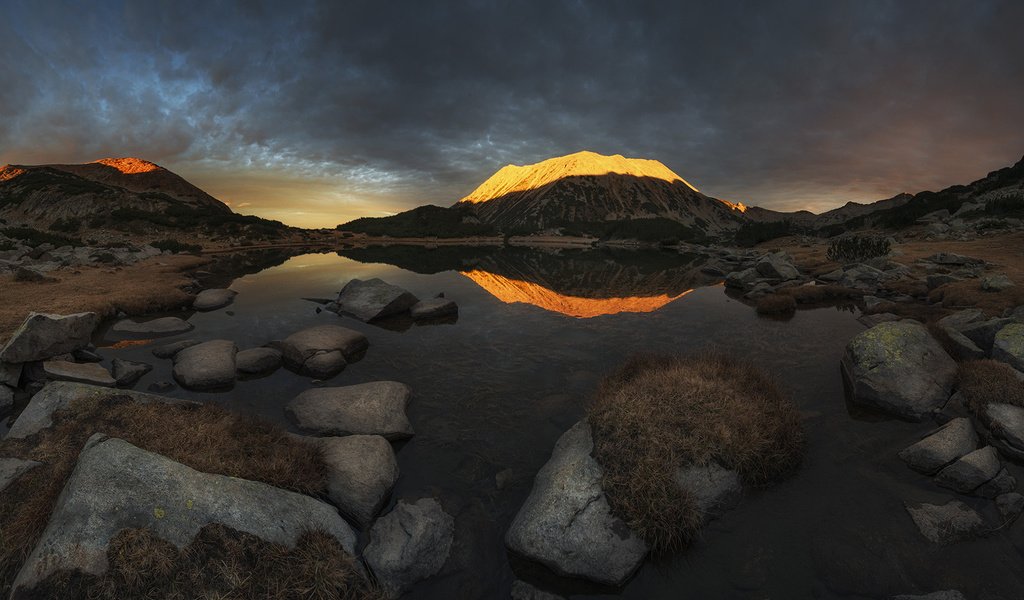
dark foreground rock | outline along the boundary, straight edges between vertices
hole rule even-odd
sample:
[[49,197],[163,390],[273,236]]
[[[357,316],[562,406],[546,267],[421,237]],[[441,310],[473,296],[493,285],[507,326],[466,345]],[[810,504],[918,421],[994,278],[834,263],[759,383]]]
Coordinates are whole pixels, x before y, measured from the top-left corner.
[[212,390],[229,388],[234,384],[236,375],[235,357],[237,349],[233,341],[226,340],[212,340],[186,348],[175,354],[173,372],[174,379],[184,388],[194,390]]
[[994,338],[992,350],[992,358],[1006,363],[1019,371],[1024,371],[1024,324],[1012,323],[1005,326],[997,332]]
[[300,394],[287,405],[286,412],[299,428],[304,431],[323,436],[331,436],[357,434],[378,435],[390,440],[403,439],[413,436],[413,430],[405,411],[411,396],[411,389],[403,383],[388,381],[379,381],[350,386],[317,388],[308,390]]
[[376,522],[370,531],[370,542],[365,549],[364,558],[389,598],[397,598],[414,584],[439,572],[448,559],[454,536],[454,520],[434,498],[424,498],[412,503],[400,500],[394,509]]
[[283,358],[282,354],[279,350],[272,348],[252,348],[237,352],[235,359],[236,361],[236,368],[239,373],[252,376],[267,375],[275,371],[283,365]]
[[290,369],[300,374],[321,379],[325,379],[335,376],[343,370],[349,360],[353,360],[368,347],[368,340],[362,333],[336,325],[318,325],[300,331],[291,335],[277,345],[283,353],[285,365]]
[[98,316],[94,313],[82,313],[67,315],[59,315],[31,312],[23,323],[12,335],[10,339],[0,350],[0,361],[7,363],[20,363],[45,360],[55,356],[84,348],[89,345],[92,334],[98,323]]
[[231,304],[237,294],[234,290],[226,289],[207,289],[199,293],[193,301],[192,307],[196,310],[201,311],[210,311],[218,309]]
[[994,439],[1000,443],[1002,448],[1010,454],[1020,460],[1024,460],[1024,408],[1009,404],[1001,403],[991,403],[984,407],[982,415],[983,420],[990,430]]
[[105,368],[95,363],[79,363],[57,360],[43,362],[43,371],[47,379],[53,381],[67,381],[84,383],[108,387],[115,385],[116,381]]
[[417,297],[402,288],[389,284],[378,278],[367,280],[352,279],[340,292],[336,302],[340,312],[349,314],[360,320],[367,322],[407,312],[419,301]]
[[635,572],[647,555],[648,547],[623,521],[613,515],[600,483],[604,471],[591,455],[593,447],[590,428],[586,421],[580,421],[559,439],[549,460],[537,474],[532,491],[515,518],[506,536],[506,544],[513,552],[543,564],[562,575],[582,578],[609,585],[621,585]]
[[75,569],[88,574],[100,575],[108,569],[107,551],[110,540],[124,528],[147,528],[157,536],[181,548],[189,544],[203,526],[214,523],[282,545],[293,546],[302,533],[309,530],[320,530],[334,537],[349,553],[354,553],[355,534],[333,507],[310,497],[257,482],[199,472],[162,456],[140,449],[122,440],[95,433],[86,444],[37,544],[17,576],[12,593],[24,592],[59,569]]
[[986,447],[972,452],[962,457],[940,471],[936,477],[936,483],[964,494],[970,493],[996,477],[1000,472],[1002,467],[997,450],[991,446]]
[[900,452],[899,456],[908,466],[916,471],[927,474],[932,474],[949,464],[975,450],[978,444],[978,435],[970,419],[962,417],[952,420],[938,430]]
[[375,435],[350,435],[350,436],[313,439],[328,467],[328,493],[331,500],[338,506],[342,513],[354,520],[361,527],[366,527],[380,511],[387,500],[399,476],[398,464],[392,446],[385,438]]

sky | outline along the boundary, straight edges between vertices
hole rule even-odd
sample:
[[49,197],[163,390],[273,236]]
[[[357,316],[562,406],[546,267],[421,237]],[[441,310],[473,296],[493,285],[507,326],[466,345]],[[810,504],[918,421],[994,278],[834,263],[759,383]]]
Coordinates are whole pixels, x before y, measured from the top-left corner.
[[582,150],[659,160],[708,195],[779,210],[826,210],[851,200],[864,202],[971,181],[1022,159],[1024,147],[1024,2],[974,0],[686,1],[457,1],[197,2],[73,2],[0,0],[0,165],[86,162],[109,156],[138,156],[168,167],[240,211],[307,227],[330,226],[361,216],[382,216],[424,204],[452,205],[504,164],[526,164]]

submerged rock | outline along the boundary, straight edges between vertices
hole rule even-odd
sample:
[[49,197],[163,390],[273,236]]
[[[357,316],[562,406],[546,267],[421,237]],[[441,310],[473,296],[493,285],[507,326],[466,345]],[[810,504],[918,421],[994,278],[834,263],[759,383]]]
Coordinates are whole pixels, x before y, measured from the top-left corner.
[[389,598],[397,598],[414,584],[439,572],[448,558],[454,538],[454,520],[434,498],[424,498],[412,503],[400,500],[391,512],[378,520],[370,531],[370,542],[363,553],[367,563]]
[[353,279],[342,289],[336,301],[340,311],[351,315],[364,322],[368,322],[408,311],[419,301],[417,297],[402,288],[389,284],[378,278],[367,280]]
[[379,512],[387,500],[399,476],[399,468],[392,446],[385,438],[375,435],[352,435],[343,437],[316,438],[319,451],[328,467],[328,495],[344,514],[350,517],[361,527],[366,527]]
[[184,388],[194,390],[211,390],[230,387],[234,384],[236,374],[235,357],[237,349],[233,341],[226,340],[212,340],[182,349],[174,357],[173,377]]
[[105,368],[95,363],[76,363],[58,360],[43,362],[43,370],[47,380],[58,381],[67,381],[85,383],[107,387],[114,386],[116,381]]
[[848,343],[841,365],[844,377],[849,385],[853,401],[906,419],[920,420],[927,414],[943,406],[949,398],[957,375],[957,365],[920,323],[905,320],[879,324],[859,334]]
[[286,412],[300,429],[323,436],[359,434],[378,435],[390,440],[403,439],[414,435],[405,411],[411,396],[411,389],[404,384],[391,381],[379,381],[349,386],[316,388],[301,393],[287,405]]
[[1024,371],[1024,324],[1012,323],[1001,328],[994,337],[994,342],[992,348],[992,358],[1008,364],[1018,371]]
[[52,513],[48,524],[15,580],[12,592],[16,597],[61,568],[99,576],[108,569],[107,551],[111,539],[124,528],[147,528],[160,538],[182,548],[192,541],[203,526],[214,523],[257,536],[266,541],[291,547],[306,530],[320,530],[332,536],[350,553],[354,553],[355,534],[333,507],[308,496],[276,488],[266,484],[232,477],[202,473],[162,456],[143,450],[124,441],[97,433],[86,443]]
[[353,359],[368,347],[368,340],[362,333],[340,326],[324,324],[308,328],[291,335],[279,344],[286,367],[300,374],[325,379],[338,374],[344,369],[349,359]]
[[997,450],[991,446],[986,447],[972,452],[962,457],[940,471],[935,479],[938,484],[964,494],[970,493],[997,476],[1002,467]]
[[111,330],[115,332],[122,333],[154,335],[169,335],[187,332],[195,328],[192,324],[178,317],[163,317],[141,322],[128,319],[124,319],[114,324]]
[[702,466],[693,465],[681,468],[676,472],[675,481],[678,486],[687,492],[694,498],[698,510],[706,520],[716,517],[738,504],[742,496],[742,485],[739,473],[726,469],[714,461],[709,464]]
[[92,312],[67,315],[60,315],[31,312],[26,319],[0,351],[0,359],[6,363],[20,363],[45,360],[58,355],[75,351],[89,345],[92,334],[98,323],[98,316]]
[[237,353],[235,358],[237,372],[249,375],[266,375],[272,373],[282,366],[283,362],[283,357],[281,352],[276,349],[263,347],[244,350]]
[[152,370],[152,365],[146,363],[130,361],[116,358],[112,362],[112,374],[118,387],[133,387],[144,375]]
[[900,452],[899,456],[913,470],[927,474],[931,474],[960,458],[974,451],[978,444],[978,435],[970,419],[961,417],[954,419],[936,431]]
[[510,550],[547,566],[558,574],[583,578],[610,585],[621,585],[635,572],[647,554],[647,545],[620,519],[613,514],[601,486],[603,469],[591,455],[593,444],[589,424],[583,420],[570,429],[559,439],[549,460],[537,474],[532,491],[515,518],[506,536],[506,544]]
[[906,509],[923,536],[933,543],[950,543],[973,537],[984,529],[984,523],[980,515],[961,501],[954,500],[942,505],[925,504],[907,505]]
[[193,301],[192,307],[196,310],[201,311],[209,311],[219,309],[232,303],[238,292],[228,289],[208,289],[200,292]]

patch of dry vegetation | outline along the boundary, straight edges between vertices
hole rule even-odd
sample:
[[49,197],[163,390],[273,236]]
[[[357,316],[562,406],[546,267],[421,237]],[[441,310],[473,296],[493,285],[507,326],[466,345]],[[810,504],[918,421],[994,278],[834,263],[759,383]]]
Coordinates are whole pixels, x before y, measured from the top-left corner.
[[764,315],[769,315],[790,314],[795,312],[797,303],[793,296],[784,294],[768,294],[757,299],[756,304],[756,313]]
[[799,304],[824,304],[861,298],[864,294],[860,291],[854,289],[836,285],[800,285],[777,290],[777,294],[791,296]]
[[703,354],[689,357],[637,356],[603,380],[588,414],[594,438],[594,455],[605,471],[603,485],[614,511],[649,544],[655,554],[669,552],[685,546],[698,532],[703,520],[692,497],[675,484],[675,474],[682,466],[707,464],[713,461],[738,472],[747,485],[764,486],[794,471],[800,463],[805,443],[800,416],[794,403],[780,391],[774,379],[758,368],[718,354]]
[[1009,365],[995,360],[984,359],[963,362],[958,367],[959,390],[968,409],[976,415],[983,415],[985,406],[991,403],[1004,403],[1024,408],[1024,384]]
[[929,301],[933,303],[940,303],[944,307],[951,309],[968,308],[978,308],[990,315],[999,315],[1004,309],[1024,305],[1024,281],[1015,280],[1016,285],[1004,290],[996,292],[983,290],[981,286],[981,279],[985,277],[949,283],[933,290],[929,295]]
[[0,494],[0,590],[9,590],[14,578],[44,529],[58,497],[74,467],[81,449],[92,434],[101,432],[182,463],[199,471],[261,481],[277,487],[313,495],[326,495],[327,467],[319,455],[307,445],[288,436],[284,430],[253,418],[241,416],[212,405],[137,403],[125,396],[103,400],[78,401],[55,414],[53,426],[27,439],[8,439],[0,442],[0,455],[39,461],[43,464],[22,476]]

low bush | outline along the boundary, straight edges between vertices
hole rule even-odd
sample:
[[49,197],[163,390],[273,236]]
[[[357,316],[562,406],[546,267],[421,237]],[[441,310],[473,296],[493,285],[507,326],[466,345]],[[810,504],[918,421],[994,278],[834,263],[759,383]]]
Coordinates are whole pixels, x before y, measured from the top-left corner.
[[863,296],[863,292],[854,289],[836,285],[829,285],[803,285],[779,289],[776,293],[792,297],[799,304],[818,304],[857,299]]
[[162,251],[170,251],[173,253],[198,253],[202,251],[202,247],[200,245],[190,244],[186,244],[174,239],[165,239],[156,241],[150,243],[150,245]]
[[871,259],[887,256],[891,250],[891,245],[888,239],[876,236],[858,235],[850,235],[833,239],[829,244],[826,255],[829,260],[844,264],[864,262]]
[[703,519],[692,496],[675,484],[675,473],[686,465],[704,465],[713,461],[738,472],[746,485],[763,486],[793,472],[799,465],[805,446],[800,416],[792,400],[781,392],[772,377],[758,368],[718,354],[709,353],[689,357],[637,356],[603,380],[588,413],[594,441],[594,457],[604,467],[603,485],[613,510],[659,554],[680,549],[698,533]]
[[797,303],[794,297],[790,295],[776,294],[768,294],[756,300],[756,310],[757,314],[770,315],[787,314],[795,311]]

